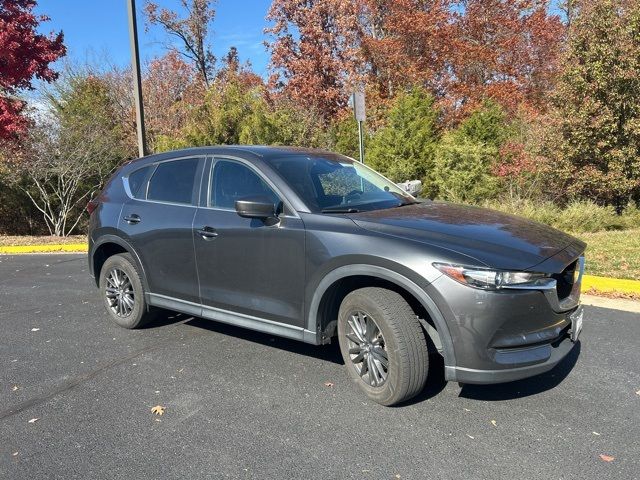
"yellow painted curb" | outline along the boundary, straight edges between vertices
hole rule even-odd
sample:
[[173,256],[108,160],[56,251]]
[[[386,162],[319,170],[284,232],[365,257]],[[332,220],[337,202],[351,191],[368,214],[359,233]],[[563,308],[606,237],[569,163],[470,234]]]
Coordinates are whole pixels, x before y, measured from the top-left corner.
[[640,281],[628,279],[619,279],[587,275],[584,275],[582,281],[582,291],[587,291],[593,288],[594,290],[602,292],[616,292],[634,294],[640,294]]
[[62,252],[86,252],[89,246],[85,243],[79,243],[77,244],[58,244],[23,246],[0,246],[0,254],[9,254],[32,253]]

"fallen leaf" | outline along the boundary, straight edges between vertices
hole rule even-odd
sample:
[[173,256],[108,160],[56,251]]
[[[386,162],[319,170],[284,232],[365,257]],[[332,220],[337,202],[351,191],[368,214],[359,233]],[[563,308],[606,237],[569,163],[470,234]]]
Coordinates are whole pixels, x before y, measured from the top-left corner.
[[612,462],[615,458],[615,457],[607,455],[602,454],[598,456],[604,461],[607,462]]
[[165,411],[165,407],[161,406],[162,405],[158,405],[151,408],[151,412],[156,415],[163,415]]
[[28,423],[34,423],[38,421],[40,419],[38,418],[33,418],[29,420]]
[[16,385],[15,384],[12,388],[12,392],[13,390],[14,392],[18,390],[20,388]]
[[325,386],[330,388],[334,386],[334,383],[328,381],[324,383],[324,387]]
[[497,423],[496,420],[491,420],[491,424],[495,427],[497,427]]
[[597,432],[593,431],[592,434],[598,436],[602,435],[601,434]]
[[40,330],[40,328],[32,328],[31,330],[32,332],[36,332]]

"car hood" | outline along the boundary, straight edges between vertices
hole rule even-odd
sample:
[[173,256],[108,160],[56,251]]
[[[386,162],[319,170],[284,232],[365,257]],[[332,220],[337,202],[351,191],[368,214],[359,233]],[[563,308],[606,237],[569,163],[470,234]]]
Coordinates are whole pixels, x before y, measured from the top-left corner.
[[583,242],[554,228],[520,217],[484,208],[440,202],[426,202],[389,209],[347,214],[357,225],[368,230],[418,241],[455,251],[470,257],[492,268],[511,270],[528,270],[563,251],[568,250],[566,254],[558,256],[559,265],[544,265],[555,270],[571,262],[586,246]]

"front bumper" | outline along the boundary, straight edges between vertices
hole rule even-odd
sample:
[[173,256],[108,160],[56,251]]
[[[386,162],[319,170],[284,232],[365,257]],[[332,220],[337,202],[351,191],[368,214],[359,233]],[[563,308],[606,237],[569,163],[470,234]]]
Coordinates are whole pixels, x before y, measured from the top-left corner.
[[519,367],[485,370],[454,366],[445,366],[445,378],[450,381],[472,384],[489,384],[509,382],[537,375],[551,370],[567,356],[576,345],[567,335],[554,344],[547,344],[506,352],[510,357],[513,364],[521,363],[527,365]]
[[443,275],[427,287],[427,292],[437,305],[447,324],[453,345],[455,362],[445,365],[445,378],[451,381],[482,384],[508,382],[533,376],[550,370],[569,354],[575,345],[571,338],[572,316],[580,314],[582,307],[577,305],[577,298],[572,308],[558,311],[558,303],[550,302],[548,292],[537,290],[517,290],[485,291],[462,285]]

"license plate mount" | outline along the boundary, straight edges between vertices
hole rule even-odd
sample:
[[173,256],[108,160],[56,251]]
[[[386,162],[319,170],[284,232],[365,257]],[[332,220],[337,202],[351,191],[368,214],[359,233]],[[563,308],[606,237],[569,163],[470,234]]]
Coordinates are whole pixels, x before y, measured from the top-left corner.
[[575,311],[571,313],[569,317],[571,321],[571,326],[570,337],[573,342],[577,342],[579,336],[581,332],[583,324],[583,313],[584,313],[582,305],[579,305]]

